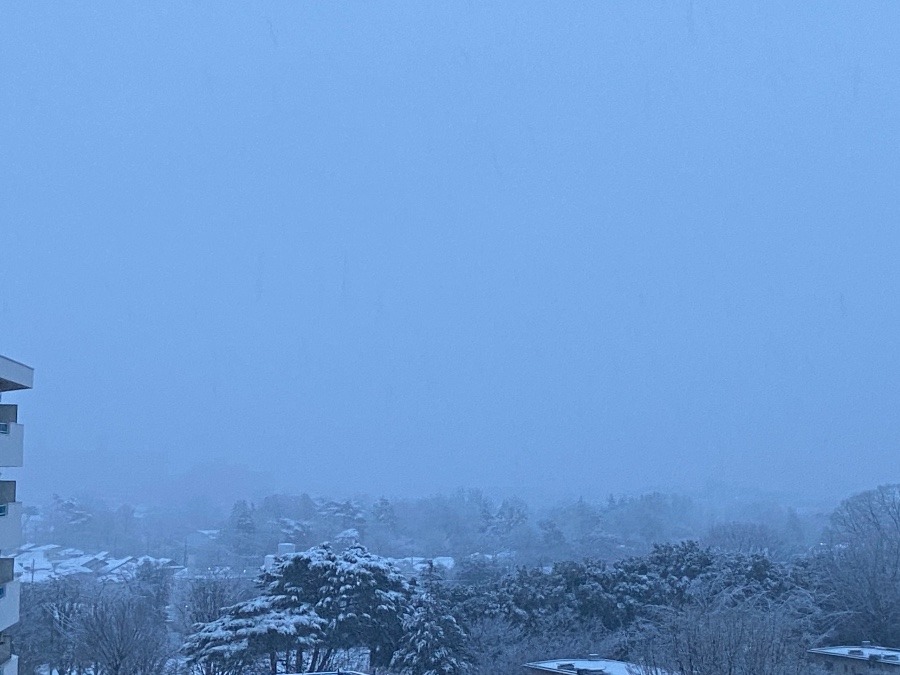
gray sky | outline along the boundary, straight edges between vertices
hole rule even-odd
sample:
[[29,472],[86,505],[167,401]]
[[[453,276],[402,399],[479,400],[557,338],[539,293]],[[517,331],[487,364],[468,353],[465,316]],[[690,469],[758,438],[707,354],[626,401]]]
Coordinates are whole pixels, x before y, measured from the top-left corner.
[[263,487],[314,492],[423,493],[466,485],[601,495],[659,487],[689,490],[709,482],[831,495],[900,480],[900,186],[900,4],[746,2],[205,2],[5,2],[0,9],[0,352],[36,367],[36,391],[18,395],[28,436],[26,494],[100,489],[135,495],[168,485],[227,486],[249,465]]

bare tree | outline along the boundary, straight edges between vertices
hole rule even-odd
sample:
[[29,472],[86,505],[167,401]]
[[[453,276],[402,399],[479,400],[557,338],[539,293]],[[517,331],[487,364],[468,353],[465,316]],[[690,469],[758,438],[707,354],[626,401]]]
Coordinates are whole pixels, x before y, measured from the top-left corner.
[[201,576],[193,577],[178,582],[174,591],[174,604],[176,619],[175,629],[184,636],[191,634],[199,624],[209,623],[220,617],[226,608],[251,597],[253,588],[251,581],[245,578],[236,576],[228,570],[210,572]]
[[844,501],[832,515],[828,549],[819,556],[818,563],[826,586],[822,591],[830,595],[833,612],[848,619],[842,622],[842,638],[856,641],[866,639],[883,644],[900,644],[900,484],[882,486],[856,495]]
[[157,675],[163,671],[170,655],[165,623],[160,621],[159,613],[149,605],[147,598],[138,593],[128,584],[107,585],[77,622],[77,635],[81,652],[92,665],[95,675]]
[[20,659],[19,667],[21,673],[33,673],[43,668],[65,675],[83,671],[86,665],[78,648],[77,627],[80,620],[94,596],[95,585],[92,580],[74,577],[64,577],[40,583],[23,585],[21,620],[14,630],[15,649]]
[[662,672],[701,675],[808,675],[812,672],[806,658],[806,649],[815,642],[816,608],[810,597],[799,590],[775,598],[762,591],[748,597],[739,589],[732,591],[725,589],[714,580],[702,580],[691,589],[690,601],[683,606],[658,608],[652,621],[644,621],[630,637],[633,660],[640,662],[642,675],[655,675]]
[[92,664],[94,675],[157,675],[163,672],[171,655],[166,624],[166,607],[169,598],[170,580],[166,571],[148,564],[141,567],[134,577],[124,582],[106,584],[79,617],[75,627],[81,654]]
[[546,659],[550,655],[573,655],[593,653],[601,653],[616,656],[617,646],[615,638],[600,623],[586,622],[574,630],[551,632],[541,634],[527,633],[504,617],[486,616],[464,625],[468,638],[468,647],[472,660],[471,675],[520,675],[524,663]]
[[719,523],[711,526],[703,540],[704,544],[720,551],[748,554],[764,554],[782,558],[788,547],[776,531],[769,526],[757,523],[741,522],[732,522],[728,523]]

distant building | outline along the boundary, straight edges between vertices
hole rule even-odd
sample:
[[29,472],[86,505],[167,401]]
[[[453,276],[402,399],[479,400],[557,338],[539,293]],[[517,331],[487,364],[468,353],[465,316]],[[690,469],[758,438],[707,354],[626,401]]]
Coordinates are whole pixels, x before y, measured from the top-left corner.
[[813,662],[824,667],[827,671],[842,675],[858,675],[880,673],[890,673],[894,675],[900,675],[900,650],[872,645],[865,641],[861,646],[840,646],[824,648],[819,648],[808,650]]
[[[559,675],[642,675],[641,667],[635,664],[619,661],[603,659],[596,655],[591,655],[586,659],[557,659],[528,663],[523,666],[531,675],[545,675],[550,672]],[[665,675],[662,670],[653,669],[654,675]]]
[[108,552],[86,553],[82,550],[51,544],[42,545],[24,544],[15,553],[15,569],[17,577],[24,583],[39,583],[70,576],[92,577],[102,581],[124,581],[134,577],[141,565],[148,564],[173,574],[179,573],[183,568],[174,561],[167,558],[154,558],[147,556],[129,556],[118,558],[113,556]]
[[436,568],[440,568],[447,573],[454,568],[455,564],[454,558],[447,556],[439,556],[430,558],[422,557],[390,558],[385,558],[391,563],[404,573],[410,575],[415,575],[420,574],[431,564]]
[[[19,602],[20,594],[19,581],[16,577],[14,559],[11,553],[22,544],[22,506],[16,497],[16,482],[12,480],[0,480],[0,675],[18,675],[18,659],[11,651],[11,642],[7,631],[19,621]],[[18,422],[17,405],[4,403],[0,405],[0,467],[23,467],[24,447],[24,427]],[[0,356],[0,395],[5,392],[30,389],[33,385],[33,369],[10,359]]]

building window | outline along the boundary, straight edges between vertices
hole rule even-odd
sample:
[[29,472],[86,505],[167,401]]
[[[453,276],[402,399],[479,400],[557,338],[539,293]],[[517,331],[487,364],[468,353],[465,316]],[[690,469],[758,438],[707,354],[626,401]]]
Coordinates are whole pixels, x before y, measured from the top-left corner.
[[5,422],[0,422],[0,434],[9,434],[9,423]]
[[5,504],[0,504],[0,517],[6,516],[8,513],[8,504],[4,503]]

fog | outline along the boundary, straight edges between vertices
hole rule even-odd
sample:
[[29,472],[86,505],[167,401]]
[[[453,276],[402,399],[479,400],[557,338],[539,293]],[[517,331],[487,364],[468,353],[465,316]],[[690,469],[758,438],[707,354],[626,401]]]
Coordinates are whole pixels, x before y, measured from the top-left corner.
[[27,456],[19,487],[26,499],[85,491],[147,501],[196,492],[231,499],[258,491],[325,494],[422,495],[465,486],[541,498],[664,490],[730,490],[827,500],[899,478],[900,408],[900,232],[900,55],[898,3],[652,2],[205,3],[144,0],[138,2],[6,3],[0,9],[0,352],[36,367],[35,391],[11,396],[27,428]]

